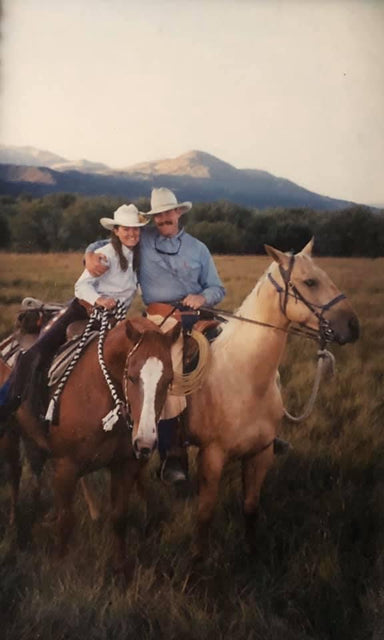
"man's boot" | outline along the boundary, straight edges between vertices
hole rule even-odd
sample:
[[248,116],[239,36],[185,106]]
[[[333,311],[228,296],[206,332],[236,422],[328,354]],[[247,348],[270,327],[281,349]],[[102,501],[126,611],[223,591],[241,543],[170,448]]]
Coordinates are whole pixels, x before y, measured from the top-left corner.
[[179,417],[169,419],[160,420],[158,426],[158,447],[161,463],[158,473],[160,479],[166,483],[175,484],[188,480],[188,457],[186,448],[183,444]]

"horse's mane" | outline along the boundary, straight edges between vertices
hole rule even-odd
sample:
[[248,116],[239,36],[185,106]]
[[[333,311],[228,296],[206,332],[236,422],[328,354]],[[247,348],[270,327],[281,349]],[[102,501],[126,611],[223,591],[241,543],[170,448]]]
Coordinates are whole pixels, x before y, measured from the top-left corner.
[[128,320],[136,330],[143,334],[146,331],[150,331],[161,332],[158,326],[144,316],[140,315],[127,318],[125,322]]
[[[254,303],[259,294],[261,288],[267,277],[270,270],[273,265],[273,262],[263,273],[258,280],[253,288],[246,297],[238,308],[234,312],[234,316],[241,317],[251,317],[253,314],[250,309],[254,309]],[[225,348],[225,346],[233,337],[238,332],[244,335],[245,324],[235,319],[231,319],[224,325],[221,335],[214,341],[213,348],[217,343],[218,349]]]

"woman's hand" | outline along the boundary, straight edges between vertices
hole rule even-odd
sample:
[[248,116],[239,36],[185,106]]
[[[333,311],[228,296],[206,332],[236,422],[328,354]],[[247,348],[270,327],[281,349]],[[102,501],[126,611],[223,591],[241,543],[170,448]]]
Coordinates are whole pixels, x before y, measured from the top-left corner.
[[89,252],[85,254],[85,264],[86,268],[92,276],[97,277],[102,275],[109,269],[107,256],[101,253]]
[[95,305],[100,306],[106,309],[112,309],[116,306],[117,302],[115,299],[101,296],[95,300]]

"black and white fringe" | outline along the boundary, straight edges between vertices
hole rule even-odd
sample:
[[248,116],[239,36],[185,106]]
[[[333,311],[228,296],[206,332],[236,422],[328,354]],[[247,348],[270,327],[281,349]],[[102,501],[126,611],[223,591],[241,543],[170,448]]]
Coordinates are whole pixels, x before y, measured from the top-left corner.
[[123,404],[118,395],[105,365],[103,354],[103,346],[107,331],[110,326],[110,321],[111,317],[119,321],[124,319],[126,314],[126,306],[119,301],[113,310],[103,309],[99,307],[94,308],[74,354],[72,361],[64,373],[49,403],[45,418],[48,421],[52,424],[57,423],[57,416],[58,402],[62,392],[69,377],[80,357],[89,335],[94,328],[95,324],[101,321],[101,327],[98,342],[98,353],[99,363],[105,379],[115,404],[115,408],[108,413],[103,419],[103,429],[107,431],[112,429],[114,425],[122,413]]
[[[107,313],[103,313],[102,317],[98,343],[98,357],[100,366],[114,402],[115,407],[102,419],[103,429],[106,431],[110,431],[123,413],[124,402],[119,397],[115,387],[112,381],[104,361],[103,352],[103,347],[106,335],[109,328],[109,317]],[[125,307],[120,303],[118,303],[115,308],[114,316],[117,321],[121,320],[125,317],[126,311]]]

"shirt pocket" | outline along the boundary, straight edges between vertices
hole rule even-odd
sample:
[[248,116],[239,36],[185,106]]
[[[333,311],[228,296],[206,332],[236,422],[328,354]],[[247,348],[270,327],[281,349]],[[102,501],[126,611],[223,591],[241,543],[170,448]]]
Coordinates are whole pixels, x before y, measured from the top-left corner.
[[177,265],[177,270],[181,278],[186,281],[196,283],[198,282],[201,270],[201,264],[197,259],[193,258],[179,258]]

